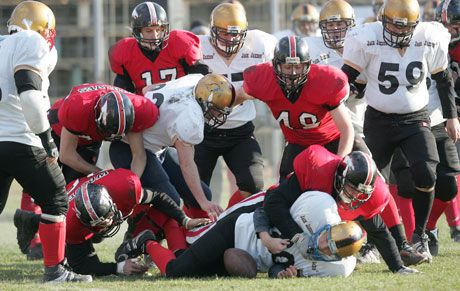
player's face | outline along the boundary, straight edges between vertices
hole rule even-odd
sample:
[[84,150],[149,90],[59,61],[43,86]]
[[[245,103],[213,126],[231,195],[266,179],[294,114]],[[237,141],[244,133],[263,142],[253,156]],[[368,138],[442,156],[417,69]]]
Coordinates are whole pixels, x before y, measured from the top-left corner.
[[447,26],[447,28],[450,34],[452,39],[456,38],[460,36],[460,23],[455,23]]
[[292,79],[288,78],[286,81],[286,85],[288,86],[293,85],[292,83],[294,78],[303,75],[304,73],[305,75],[308,68],[307,64],[302,63],[304,64],[282,64],[280,65],[281,73],[290,76],[292,76]]
[[347,29],[347,25],[346,21],[334,21],[326,23],[326,30],[329,32],[326,34],[326,38],[325,40],[326,42],[330,42],[333,47],[340,42],[342,43],[345,37]]
[[296,21],[295,25],[296,25],[297,28],[302,35],[303,36],[315,36],[318,24],[318,23],[314,21]]
[[165,27],[163,26],[151,26],[149,27],[142,27],[141,30],[141,35],[143,39],[147,40],[146,42],[141,42],[141,46],[142,45],[153,50],[156,47],[150,42],[147,41],[151,40],[163,38],[165,34]]
[[320,251],[324,254],[329,256],[333,254],[332,253],[329,247],[328,242],[328,236],[327,231],[323,231],[320,236],[319,240],[318,241],[318,247]]
[[397,25],[390,23],[388,23],[387,26],[388,30],[389,30],[394,33],[399,34],[406,33],[410,33],[412,30],[412,28],[408,26]]

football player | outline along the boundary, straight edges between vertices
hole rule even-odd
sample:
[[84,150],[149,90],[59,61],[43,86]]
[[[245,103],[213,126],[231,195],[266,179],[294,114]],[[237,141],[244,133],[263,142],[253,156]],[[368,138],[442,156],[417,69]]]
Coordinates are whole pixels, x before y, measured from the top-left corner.
[[[144,173],[141,177],[142,185],[155,191],[164,192],[171,196],[176,203],[180,204],[180,197],[183,199],[191,217],[206,217],[215,218],[223,211],[220,206],[210,201],[212,193],[205,183],[201,182],[194,159],[194,145],[199,144],[203,139],[205,120],[210,127],[218,127],[223,124],[230,113],[235,97],[233,85],[223,76],[215,74],[211,74],[204,76],[200,74],[191,74],[163,84],[149,86],[145,97],[158,107],[160,116],[156,124],[143,132],[143,142],[145,146],[146,166]],[[110,155],[111,161],[115,168],[129,168],[132,160],[132,155],[128,144],[120,141],[113,141],[110,147]]]
[[[218,158],[222,155],[229,168],[235,176],[237,185],[239,190],[233,194],[229,205],[233,204],[232,200],[245,198],[254,193],[261,191],[263,187],[263,161],[260,147],[254,136],[254,126],[252,122],[256,115],[256,111],[253,101],[248,101],[235,108],[227,118],[226,123],[216,129],[211,129],[210,125],[205,125],[204,141],[195,147],[195,159],[202,181],[209,185]],[[243,6],[239,4],[223,3],[214,8],[211,14],[211,34],[200,36],[204,62],[213,73],[225,75],[237,89],[243,85],[243,70],[252,65],[272,60],[276,39],[272,36],[259,30],[248,30],[248,24]]]
[[[289,215],[289,208],[298,197],[306,190],[313,190],[322,191],[331,195],[337,201],[340,217],[344,220],[358,220],[367,233],[368,241],[374,243],[391,271],[406,274],[414,271],[405,267],[398,252],[398,248],[380,215],[387,207],[391,196],[383,178],[380,176],[375,164],[370,156],[363,152],[355,151],[343,158],[331,153],[321,146],[313,145],[306,149],[296,157],[293,164],[294,171],[287,180],[281,183],[278,187],[268,190],[265,199],[264,208],[271,223],[280,230],[284,238],[288,238],[302,247],[302,231]],[[416,260],[414,254],[407,253],[411,264],[420,263],[427,260],[426,256],[421,256]]]
[[436,22],[419,22],[419,6],[417,0],[387,0],[382,9],[382,22],[376,22],[353,28],[346,35],[344,47],[344,63],[343,70],[352,84],[360,73],[365,72],[368,81],[365,94],[368,105],[365,116],[364,131],[366,143],[371,151],[379,169],[384,169],[390,162],[396,148],[400,147],[408,160],[415,187],[413,203],[415,214],[415,229],[411,239],[417,251],[430,257],[427,243],[428,238],[425,232],[426,225],[433,201],[433,194],[436,178],[436,167],[439,161],[434,137],[430,130],[429,114],[426,108],[429,96],[426,84],[426,77],[429,72],[437,85],[441,101],[443,114],[447,121],[446,128],[449,136],[455,143],[460,136],[460,127],[455,106],[452,80],[448,68],[447,54],[449,35],[446,29]]
[[[191,228],[208,223],[209,219],[189,219],[171,198],[164,193],[155,192],[142,188],[138,176],[129,170],[118,169],[98,172],[83,178],[75,180],[67,185],[67,192],[69,199],[69,212],[66,218],[66,253],[69,264],[74,270],[83,274],[91,274],[97,276],[116,274],[130,275],[143,273],[148,269],[143,265],[134,261],[128,260],[116,263],[102,263],[95,252],[93,244],[101,241],[105,238],[114,236],[118,231],[122,222],[127,218],[139,213],[135,211],[135,207],[152,208],[151,217],[156,217],[157,232],[164,231],[170,250],[175,251],[186,249],[184,233],[178,224],[186,228]],[[35,232],[38,226],[39,215],[17,209],[15,216],[19,217],[20,225],[18,229],[30,238]],[[156,240],[155,235],[145,232],[138,235],[135,240],[140,240],[147,236]]]
[[[241,212],[237,210],[220,219],[205,233],[182,254],[176,258],[172,254],[166,255],[163,247],[155,242],[147,242],[144,247],[126,252],[128,257],[134,257],[143,252],[148,253],[159,268],[161,273],[171,278],[184,277],[199,277],[217,275],[228,275],[224,261],[224,252],[230,248],[238,248],[246,251],[255,259],[258,272],[268,272],[271,277],[278,277],[286,269],[291,269],[300,277],[320,276],[319,277],[349,276],[355,268],[356,260],[352,255],[358,251],[364,239],[363,230],[355,222],[341,222],[336,203],[328,194],[317,191],[303,193],[295,202],[289,213],[304,232],[305,243],[301,251],[294,246],[284,248],[282,252],[272,253],[262,244],[262,240],[257,237],[257,233],[262,234],[270,232],[277,234],[277,230],[273,229],[262,223],[255,224],[257,214],[247,208]],[[247,199],[252,199],[255,195]]]
[[297,36],[302,37],[319,35],[318,26],[319,19],[319,15],[317,9],[312,5],[307,3],[305,4],[300,4],[293,10],[291,15],[292,29],[280,31],[274,34],[274,35],[278,40],[284,37],[289,36]]
[[190,73],[198,73],[207,74],[209,71],[207,67],[199,62],[201,55],[199,38],[190,32],[179,30],[170,30],[170,25],[165,10],[159,5],[153,2],[147,1],[137,5],[134,9],[131,16],[131,26],[133,37],[124,38],[113,45],[109,51],[109,59],[112,71],[116,74],[114,85],[141,95],[143,87],[173,80]]
[[[256,98],[266,103],[279,123],[287,143],[284,150],[280,168],[280,179],[284,179],[292,170],[292,162],[296,155],[311,144],[321,144],[341,156],[348,154],[353,148],[355,136],[349,114],[344,102],[348,98],[349,92],[346,76],[338,69],[331,66],[321,66],[311,63],[308,46],[305,40],[295,36],[283,37],[277,44],[272,62],[267,62],[250,67],[244,71],[244,86],[239,90],[236,104],[242,101]],[[356,147],[365,144],[360,137],[355,137],[360,140],[355,143]]]
[[15,179],[42,209],[43,213],[39,222],[38,230],[41,236],[45,269],[43,278],[45,282],[91,282],[93,277],[77,274],[70,270],[65,263],[64,245],[65,241],[65,216],[67,212],[67,197],[65,193],[65,181],[57,162],[58,153],[57,148],[51,136],[51,131],[46,112],[50,106],[48,94],[49,81],[48,76],[56,62],[56,56],[53,50],[56,33],[54,15],[51,9],[43,3],[35,1],[23,1],[15,7],[8,22],[8,30],[10,34],[1,38],[0,54],[2,58],[0,65],[0,152],[2,162],[0,166],[0,214],[5,206],[12,180]]

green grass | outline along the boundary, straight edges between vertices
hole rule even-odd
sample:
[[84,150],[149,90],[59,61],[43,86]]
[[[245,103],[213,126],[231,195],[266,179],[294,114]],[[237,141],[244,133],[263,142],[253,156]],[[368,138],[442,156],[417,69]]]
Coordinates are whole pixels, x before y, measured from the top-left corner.
[[[151,276],[135,277],[123,277],[111,276],[103,278],[98,278],[91,284],[70,284],[51,286],[41,283],[43,269],[41,261],[29,262],[20,252],[16,244],[15,235],[15,228],[12,221],[13,212],[19,204],[20,194],[16,185],[11,192],[6,209],[0,217],[0,290],[79,290],[83,289],[100,290],[220,290],[321,290],[432,290],[460,290],[460,243],[454,243],[450,240],[444,219],[440,220],[441,230],[440,236],[441,244],[440,254],[431,265],[425,264],[416,267],[422,274],[407,276],[401,276],[390,273],[384,263],[376,265],[359,265],[357,270],[348,278],[309,278],[282,280],[273,280],[267,279],[265,274],[260,274],[257,279],[250,280],[219,278],[176,280],[167,280],[158,276],[157,272],[153,271]],[[119,233],[117,237],[107,240],[96,246],[98,254],[102,260],[110,261],[121,237]]]

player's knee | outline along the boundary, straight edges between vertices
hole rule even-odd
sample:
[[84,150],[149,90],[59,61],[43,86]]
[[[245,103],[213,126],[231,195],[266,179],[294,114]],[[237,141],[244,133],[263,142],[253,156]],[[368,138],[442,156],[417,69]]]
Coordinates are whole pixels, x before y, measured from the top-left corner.
[[408,168],[401,170],[396,173],[395,174],[397,182],[398,191],[398,195],[402,197],[410,199],[413,198],[415,187],[412,177],[412,176]]
[[452,176],[441,176],[437,178],[435,190],[435,197],[441,200],[442,201],[447,202],[451,200],[456,197],[458,187],[457,186],[457,182],[456,177]]
[[46,214],[53,216],[64,216],[67,214],[68,208],[68,197],[64,187],[59,187],[56,191],[55,195],[51,199],[46,202],[40,204],[43,213]]
[[415,187],[419,190],[424,192],[428,192],[432,191],[436,181],[436,175],[435,170],[437,164],[424,161],[419,161],[411,165],[411,171]]
[[263,188],[264,186],[263,177],[260,177],[247,175],[247,176],[242,177],[237,181],[237,185],[240,191],[243,191],[248,192],[252,194],[260,192]]

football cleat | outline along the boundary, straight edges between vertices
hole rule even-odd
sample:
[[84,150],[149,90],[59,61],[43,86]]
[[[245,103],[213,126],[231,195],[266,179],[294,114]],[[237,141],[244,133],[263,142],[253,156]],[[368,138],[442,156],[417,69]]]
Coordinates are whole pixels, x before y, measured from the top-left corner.
[[43,255],[42,244],[40,243],[41,244],[37,244],[34,246],[29,248],[29,250],[26,257],[27,257],[27,260],[39,260],[43,259]]
[[450,235],[454,242],[460,242],[460,226],[452,226],[454,227],[450,227]]
[[427,256],[418,252],[411,246],[406,242],[401,246],[400,254],[401,258],[404,263],[405,266],[416,265],[425,262],[429,261],[428,260]]
[[45,267],[45,271],[43,279],[45,283],[55,283],[76,282],[92,282],[92,275],[83,275],[75,273],[71,269],[67,264],[66,260],[55,266],[49,267]]
[[374,244],[369,243],[365,243],[362,247],[358,253],[357,258],[358,263],[365,264],[379,264],[381,263],[380,258],[379,260],[380,255]]
[[396,273],[403,275],[408,275],[417,273],[421,273],[418,270],[404,266],[401,267],[401,268],[396,271]]
[[428,245],[429,238],[428,237],[425,233],[421,236],[415,233],[414,233],[412,237],[413,248],[419,253],[423,255],[427,258],[429,264],[430,263],[432,262],[432,256],[430,253]]
[[28,254],[31,241],[35,236],[38,230],[40,219],[40,215],[30,211],[20,210],[22,209],[17,209],[14,215],[14,224],[17,229],[17,241],[21,251],[24,254]]
[[429,240],[428,244],[429,250],[432,256],[437,256],[439,252],[438,230],[438,229],[439,228],[436,228],[432,230],[426,230],[426,234],[428,235]]
[[118,248],[115,254],[115,261],[119,262],[123,261],[129,258],[134,258],[146,253],[146,243],[149,241],[156,241],[156,238],[154,234],[151,230],[144,230],[135,237],[127,240],[122,243]]

